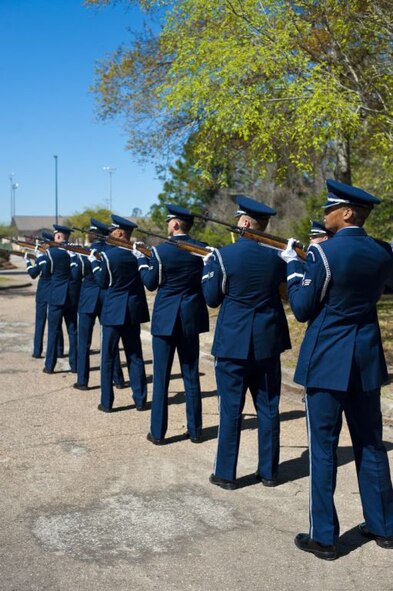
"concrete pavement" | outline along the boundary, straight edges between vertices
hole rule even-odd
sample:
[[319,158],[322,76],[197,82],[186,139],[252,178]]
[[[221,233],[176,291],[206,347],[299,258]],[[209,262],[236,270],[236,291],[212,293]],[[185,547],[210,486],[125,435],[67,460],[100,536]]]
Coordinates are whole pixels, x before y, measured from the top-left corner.
[[[284,590],[358,591],[374,589],[393,590],[393,551],[383,550],[362,538],[355,529],[362,516],[350,442],[345,428],[341,438],[336,502],[341,524],[340,560],[328,563],[296,549],[292,540],[298,532],[308,530],[308,458],[304,410],[299,389],[285,385],[281,405],[281,486],[268,490],[252,478],[257,463],[256,418],[250,399],[246,405],[238,468],[241,489],[227,492],[208,483],[214,460],[218,417],[213,364],[209,352],[209,338],[204,339],[201,360],[205,442],[197,446],[182,437],[186,428],[183,387],[176,362],[170,386],[168,445],[156,447],[146,441],[150,412],[136,412],[128,390],[115,391],[117,411],[109,415],[96,411],[99,400],[99,354],[93,354],[91,388],[87,393],[72,389],[76,376],[68,372],[67,359],[60,360],[55,375],[42,374],[43,360],[31,359],[34,318],[34,286],[0,291],[1,454],[0,463],[1,500],[0,587],[3,591],[177,590]],[[147,329],[142,335],[151,400],[151,345]],[[386,424],[385,439],[393,465],[393,428]],[[94,347],[98,349],[99,334],[96,329]]]

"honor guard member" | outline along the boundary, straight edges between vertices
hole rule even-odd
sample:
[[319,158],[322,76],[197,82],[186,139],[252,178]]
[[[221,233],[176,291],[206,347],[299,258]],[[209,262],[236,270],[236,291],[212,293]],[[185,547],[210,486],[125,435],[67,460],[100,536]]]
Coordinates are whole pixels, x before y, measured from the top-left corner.
[[[77,381],[73,387],[80,390],[88,390],[88,385],[90,370],[90,351],[94,326],[97,316],[100,320],[105,292],[95,280],[90,261],[84,256],[80,256],[81,265],[72,266],[72,274],[77,279],[82,279],[78,308],[78,348],[77,371]],[[105,237],[109,235],[110,231],[109,226],[91,217],[88,235],[88,239],[90,243],[90,250],[94,249],[98,252],[102,252],[112,247],[106,244]],[[121,388],[125,387],[124,378],[120,361],[119,351],[117,350],[115,357],[113,382],[117,388]]]
[[382,441],[382,420],[380,404],[380,387],[388,378],[378,322],[376,306],[386,283],[393,278],[393,258],[390,245],[370,238],[362,227],[374,205],[380,203],[379,199],[360,189],[328,179],[324,221],[327,229],[335,233],[332,239],[310,247],[304,268],[292,248],[292,238],[281,255],[288,264],[288,288],[291,307],[297,320],[309,323],[300,351],[294,381],[306,387],[306,411],[310,458],[310,531],[296,536],[295,543],[299,549],[310,552],[323,559],[332,560],[337,557],[336,541],[339,535],[339,523],[334,503],[337,468],[336,453],[344,412],[351,437],[365,523],[359,526],[360,533],[384,548],[393,548],[393,493],[386,450]]
[[[42,265],[47,264],[43,258],[44,253],[36,247],[35,252],[35,261],[33,263],[27,252],[25,255],[26,267],[27,272],[32,279],[38,278],[38,282],[35,297],[35,326],[32,358],[41,358],[43,349],[43,342],[48,310],[48,300],[50,289],[50,276],[45,277],[41,273]],[[61,330],[58,346],[58,357],[63,357],[64,347],[63,334]],[[53,234],[48,232],[42,231],[41,238],[45,240],[53,241]]]
[[[63,317],[66,324],[69,341],[69,360],[71,372],[76,373],[77,369],[77,306],[79,294],[78,286],[72,279],[71,274],[70,257],[66,251],[58,247],[49,247],[44,256],[45,262],[42,266],[42,275],[50,278],[51,283],[48,304],[48,342],[43,373],[53,373],[57,360],[57,353]],[[58,242],[60,246],[67,243],[72,230],[65,226],[54,224],[54,241]]]
[[327,230],[324,224],[318,221],[311,221],[311,226],[310,230],[308,234],[310,242],[310,244],[317,244],[326,241],[334,235],[330,230]]
[[[168,389],[175,351],[177,350],[185,391],[186,410],[188,435],[193,443],[201,443],[202,427],[202,410],[199,374],[199,333],[209,331],[208,314],[201,287],[203,262],[201,258],[178,248],[174,244],[164,243],[152,248],[152,254],[149,260],[137,251],[140,273],[144,284],[149,291],[158,290],[155,299],[151,325],[153,354],[153,386],[151,427],[146,439],[155,444],[163,444],[168,424]],[[180,240],[194,244],[203,245],[192,239],[188,233],[193,224],[194,217],[187,209],[172,205],[167,205],[168,214],[167,221],[169,239],[175,243]]]
[[[114,366],[120,338],[121,338],[126,356],[132,394],[137,410],[144,410],[147,396],[147,385],[140,336],[140,324],[149,321],[149,313],[144,288],[139,274],[137,260],[132,251],[128,249],[119,247],[114,247],[101,252],[102,262],[97,261],[93,250],[89,258],[96,281],[105,291],[104,301],[101,316],[102,333],[101,354],[101,402],[97,408],[104,412],[111,412],[114,400],[113,385]],[[126,219],[116,215],[112,215],[113,222],[111,228],[113,237],[129,241],[133,230],[137,225]]]
[[[258,465],[256,476],[266,486],[278,485],[279,443],[279,406],[281,382],[280,353],[291,347],[287,323],[279,293],[280,283],[286,280],[285,266],[277,255],[277,250],[241,236],[237,242],[214,251],[205,264],[202,287],[207,304],[211,307],[221,306],[217,321],[212,350],[216,360],[215,368],[219,403],[219,424],[218,441],[214,472],[210,477],[210,482],[226,489],[236,489],[236,473],[243,411],[246,391],[250,389],[257,415],[258,425]],[[236,214],[238,227],[264,231],[271,216],[276,214],[275,210],[261,203],[239,194],[236,199],[238,207]]]

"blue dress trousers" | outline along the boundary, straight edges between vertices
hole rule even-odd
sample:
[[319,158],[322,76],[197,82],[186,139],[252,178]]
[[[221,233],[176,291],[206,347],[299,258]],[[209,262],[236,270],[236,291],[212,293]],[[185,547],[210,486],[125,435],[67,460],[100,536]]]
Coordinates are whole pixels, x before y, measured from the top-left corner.
[[[149,260],[145,258],[138,258],[140,272],[143,283],[149,291],[157,290],[153,310],[151,327],[153,352],[153,391],[151,421],[151,433],[155,439],[164,439],[168,424],[168,390],[174,355],[177,349],[185,391],[187,429],[191,438],[200,438],[202,429],[202,410],[199,371],[199,334],[209,330],[208,314],[201,287],[203,264],[202,259],[178,248],[175,244],[163,243],[152,249],[152,255]],[[179,240],[201,245],[203,244],[192,239],[187,235],[178,235],[171,238],[174,243]]]
[[48,303],[48,339],[45,363],[45,368],[53,372],[56,364],[58,346],[61,330],[62,321],[64,317],[67,329],[69,341],[69,360],[71,371],[76,373],[77,367],[77,309],[79,294],[79,283],[71,278],[71,269],[70,258],[67,252],[58,247],[49,247],[43,257],[42,271],[41,272],[44,277],[50,277],[51,282]]
[[101,317],[102,332],[101,355],[101,405],[108,410],[112,408],[114,399],[113,386],[114,366],[120,338],[122,341],[126,357],[132,394],[136,407],[143,407],[147,397],[147,384],[140,337],[140,324],[149,321],[149,313],[144,290],[139,274],[137,260],[130,250],[114,247],[102,253],[102,262],[95,261],[91,264],[95,280],[105,291]]
[[258,425],[258,473],[263,479],[273,480],[277,477],[279,458],[279,406],[281,383],[280,353],[291,347],[287,323],[279,293],[280,283],[286,280],[285,264],[278,258],[276,250],[245,238],[240,238],[237,242],[215,251],[205,266],[202,285],[207,304],[212,307],[221,306],[217,321],[212,350],[216,360],[215,370],[219,403],[219,428],[217,452],[214,471],[216,476],[228,480],[235,480],[242,420],[246,391],[250,389],[257,415]]
[[301,348],[294,379],[307,388],[306,408],[310,455],[310,537],[322,545],[333,545],[339,535],[339,523],[333,499],[336,484],[337,464],[336,453],[344,411],[352,441],[361,499],[365,521],[370,532],[380,536],[393,536],[393,493],[386,450],[382,441],[382,421],[380,405],[380,386],[388,379],[377,316],[376,305],[385,287],[393,279],[393,256],[389,245],[370,238],[362,228],[356,226],[340,229],[331,240],[310,247],[305,266],[296,261],[288,264],[288,287],[291,306],[297,320],[309,323]]
[[[89,381],[90,367],[90,351],[94,326],[97,316],[100,320],[105,294],[105,290],[99,286],[95,280],[90,261],[84,256],[80,256],[80,264],[72,265],[72,273],[75,278],[79,277],[82,282],[79,299],[78,312],[78,347],[77,370],[77,384],[87,386]],[[114,373],[113,380],[115,385],[119,385],[124,383],[124,378],[121,366],[119,352],[117,348],[114,363]],[[91,249],[94,249],[100,252],[110,249],[104,242],[96,241],[91,245]]]

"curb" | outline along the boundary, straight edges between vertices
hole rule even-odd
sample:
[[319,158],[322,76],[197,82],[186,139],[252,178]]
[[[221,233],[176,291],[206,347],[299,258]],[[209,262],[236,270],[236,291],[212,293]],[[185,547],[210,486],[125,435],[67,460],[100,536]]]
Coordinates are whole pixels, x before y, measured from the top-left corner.
[[9,285],[5,286],[0,286],[0,290],[2,291],[3,290],[13,289],[24,288],[32,286],[32,284],[30,281],[29,283],[19,284],[14,285],[14,284]]

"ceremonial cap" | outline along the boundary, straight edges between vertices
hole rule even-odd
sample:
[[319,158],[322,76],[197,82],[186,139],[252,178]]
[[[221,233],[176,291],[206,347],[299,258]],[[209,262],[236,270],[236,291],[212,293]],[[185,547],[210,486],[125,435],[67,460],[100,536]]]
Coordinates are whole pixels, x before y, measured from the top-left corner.
[[41,237],[44,241],[45,240],[53,241],[54,238],[53,233],[43,230],[41,233]]
[[325,235],[332,236],[333,234],[331,231],[327,230],[324,224],[318,221],[314,221],[310,220],[311,224],[311,227],[309,232],[308,233],[309,236],[312,237],[324,236]]
[[365,191],[359,188],[349,185],[340,182],[332,179],[326,180],[328,192],[327,201],[322,206],[323,209],[343,205],[355,205],[372,209],[373,206],[380,203],[380,199]]
[[60,232],[66,234],[71,234],[73,229],[66,226],[55,224],[53,224],[53,229],[54,227],[55,232]]
[[242,215],[248,215],[255,219],[264,219],[271,216],[276,215],[276,211],[263,203],[250,198],[243,195],[236,195],[236,202],[238,206],[238,209],[235,213],[235,217],[239,217]]
[[109,235],[110,231],[110,227],[106,224],[94,218],[90,218],[90,225],[89,230],[91,231],[95,231],[101,234],[106,236]]
[[172,219],[179,219],[187,222],[192,224],[194,220],[194,216],[190,211],[185,208],[178,206],[167,204],[166,207],[168,212],[166,220],[168,223]]
[[131,231],[136,228],[139,227],[135,223],[125,218],[121,217],[117,215],[112,215],[112,223],[110,227],[111,231],[117,228],[119,228],[127,231]]

